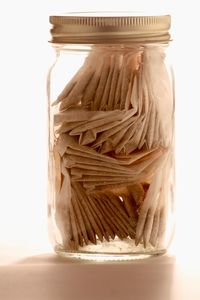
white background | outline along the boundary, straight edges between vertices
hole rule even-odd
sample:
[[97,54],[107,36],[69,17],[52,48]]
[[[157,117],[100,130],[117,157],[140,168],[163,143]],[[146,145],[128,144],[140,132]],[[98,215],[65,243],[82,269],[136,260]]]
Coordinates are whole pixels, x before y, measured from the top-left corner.
[[[104,1],[81,1],[47,0],[39,1],[8,0],[0,2],[0,144],[0,252],[5,252],[15,246],[35,249],[39,252],[51,249],[48,241],[47,232],[46,202],[47,164],[46,87],[46,77],[48,70],[53,61],[54,54],[48,41],[50,39],[49,32],[50,27],[47,16],[56,12],[81,11],[103,11],[107,10],[118,11],[136,11],[140,10],[161,11],[172,14],[172,30],[174,53],[174,64],[176,76],[176,144],[177,198],[177,232],[174,247],[181,258],[194,258],[200,247],[199,239],[200,217],[200,176],[199,172],[200,164],[199,122],[200,118],[200,58],[198,1],[125,1]],[[189,256],[188,251],[194,255]]]

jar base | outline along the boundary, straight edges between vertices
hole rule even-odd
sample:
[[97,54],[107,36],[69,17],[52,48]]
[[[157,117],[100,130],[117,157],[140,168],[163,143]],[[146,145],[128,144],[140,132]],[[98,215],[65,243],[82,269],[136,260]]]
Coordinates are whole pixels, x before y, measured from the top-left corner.
[[92,244],[86,245],[81,247],[77,250],[69,250],[65,249],[60,245],[55,246],[55,251],[59,256],[72,259],[77,259],[95,261],[113,261],[132,260],[148,258],[153,256],[162,255],[166,253],[166,247],[160,247],[154,248],[149,244],[145,249],[141,243],[137,247],[132,240],[128,239],[124,240],[116,239],[113,241],[108,242],[104,241],[102,244],[98,239],[96,245]]
[[167,252],[164,248],[163,250],[157,250],[149,252],[125,253],[118,254],[114,253],[90,253],[84,252],[86,253],[80,252],[68,252],[60,250],[55,250],[56,253],[63,258],[77,260],[83,260],[100,262],[109,261],[122,261],[135,260],[146,259],[155,256],[163,255]]

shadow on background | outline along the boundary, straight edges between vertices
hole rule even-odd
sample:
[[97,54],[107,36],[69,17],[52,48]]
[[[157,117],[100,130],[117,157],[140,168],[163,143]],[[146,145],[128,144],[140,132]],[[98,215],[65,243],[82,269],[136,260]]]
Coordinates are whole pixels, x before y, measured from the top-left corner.
[[149,259],[116,263],[103,263],[83,262],[59,258],[55,255],[46,254],[27,258],[9,266],[4,266],[0,268],[0,299],[8,300],[41,300],[109,300],[131,300],[135,299],[140,300],[170,300],[173,280],[175,262],[175,258],[166,256],[150,258]]

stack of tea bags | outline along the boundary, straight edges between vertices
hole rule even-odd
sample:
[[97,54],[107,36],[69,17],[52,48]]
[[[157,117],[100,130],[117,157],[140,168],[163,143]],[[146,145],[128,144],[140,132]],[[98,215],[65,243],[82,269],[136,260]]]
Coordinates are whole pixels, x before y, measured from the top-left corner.
[[161,240],[165,230],[171,173],[173,109],[173,98],[169,76],[165,66],[163,49],[158,47],[112,49],[112,47],[94,47],[80,69],[66,86],[53,105],[57,107],[57,113],[53,115],[55,140],[54,149],[54,160],[56,171],[55,177],[56,187],[56,221],[62,236],[63,243],[66,249],[75,250],[91,243],[109,241],[116,238],[123,239],[134,239],[136,244],[143,243],[146,248],[150,242],[152,246],[156,246]]

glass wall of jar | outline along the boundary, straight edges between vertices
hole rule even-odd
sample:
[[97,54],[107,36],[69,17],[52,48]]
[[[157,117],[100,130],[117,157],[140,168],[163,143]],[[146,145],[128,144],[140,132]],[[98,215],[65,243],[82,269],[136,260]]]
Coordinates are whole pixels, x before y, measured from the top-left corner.
[[168,58],[170,16],[120,16],[116,17],[74,16],[66,16],[51,16],[50,20],[53,25],[52,34],[52,44],[56,52],[56,61],[50,71],[48,79],[49,124],[49,230],[55,251],[61,255],[93,259],[124,259],[165,253],[173,235],[174,223],[174,111],[173,78]]

